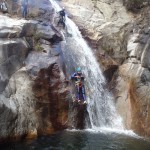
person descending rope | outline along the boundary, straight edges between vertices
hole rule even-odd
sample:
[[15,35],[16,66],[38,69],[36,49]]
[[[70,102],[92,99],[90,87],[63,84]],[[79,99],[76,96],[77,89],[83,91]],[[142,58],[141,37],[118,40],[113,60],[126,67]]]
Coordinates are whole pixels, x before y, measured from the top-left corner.
[[58,12],[60,17],[59,21],[58,22],[57,26],[59,26],[59,24],[62,24],[64,29],[65,27],[65,15],[66,15],[64,7],[63,8],[62,10]]
[[63,9],[60,11],[59,12],[60,17],[65,20],[65,15],[66,15],[64,6]]
[[65,23],[63,19],[61,18],[60,18],[57,24],[58,27],[60,23],[61,25],[62,23],[63,28],[65,28]]
[[82,99],[84,102],[85,105],[86,103],[85,90],[83,82],[84,82],[84,77],[81,72],[81,68],[79,66],[76,70],[76,72],[71,75],[71,79],[75,81],[76,91],[77,89],[76,96],[76,97],[79,103]]

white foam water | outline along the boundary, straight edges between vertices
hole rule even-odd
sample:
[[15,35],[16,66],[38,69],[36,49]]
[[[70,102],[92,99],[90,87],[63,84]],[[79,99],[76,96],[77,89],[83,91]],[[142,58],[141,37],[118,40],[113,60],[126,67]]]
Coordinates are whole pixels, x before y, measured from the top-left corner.
[[[64,44],[63,53],[64,56],[68,74],[72,74],[75,70],[75,68],[80,67],[82,68],[82,71],[85,76],[86,80],[85,84],[87,100],[88,106],[87,104],[87,109],[89,116],[89,121],[87,121],[87,128],[91,128],[98,131],[102,129],[102,127],[104,128],[115,129],[119,129],[119,130],[123,129],[122,121],[115,109],[115,107],[113,101],[113,97],[109,91],[105,88],[106,82],[99,65],[97,62],[95,57],[91,49],[83,38],[78,28],[72,20],[67,17],[66,18],[66,27],[67,33],[65,36],[66,43]],[[62,9],[59,6],[55,1],[51,0],[50,1],[57,12],[58,11]]]

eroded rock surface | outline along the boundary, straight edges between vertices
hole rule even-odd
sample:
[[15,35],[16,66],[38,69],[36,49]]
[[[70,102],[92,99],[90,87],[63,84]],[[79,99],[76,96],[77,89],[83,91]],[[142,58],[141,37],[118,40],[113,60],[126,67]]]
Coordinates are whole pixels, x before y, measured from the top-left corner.
[[150,46],[149,13],[150,13],[148,3],[143,3],[144,8],[140,10],[138,14],[134,14],[126,10],[124,6],[126,2],[110,0],[101,0],[97,1],[87,0],[63,0],[63,3],[66,8],[72,15],[73,20],[78,24],[81,31],[85,39],[87,39],[95,51],[94,51],[100,63],[108,81],[110,90],[112,90],[114,94],[116,102],[116,106],[120,115],[122,116],[125,125],[127,129],[131,129],[135,132],[141,135],[148,136],[150,135],[150,131],[149,126],[150,119],[149,90],[149,72],[150,74],[149,63]]
[[117,84],[115,93],[116,95],[116,103],[120,113],[124,119],[127,128],[132,129],[137,133],[141,135],[148,136],[150,136],[149,122],[150,112],[150,106],[149,102],[150,98],[149,90],[150,88],[150,81],[149,76],[150,78],[149,59],[148,60],[149,56],[150,49],[149,45],[150,43],[149,38],[150,40],[149,19],[149,7],[143,10],[140,17],[138,19],[137,17],[137,22],[132,31],[134,31],[129,34],[127,41],[127,47],[128,59],[119,67],[118,74],[116,81]]
[[[16,5],[18,11],[15,15],[12,11],[12,6],[16,4],[11,1],[7,1],[9,5],[9,14],[0,15],[0,87],[0,113],[1,111],[0,119],[0,140],[11,139],[27,138],[31,138],[35,137],[39,134],[48,134],[60,130],[67,128],[68,107],[68,103],[67,99],[68,95],[68,81],[66,81],[61,62],[61,48],[60,41],[62,40],[61,33],[55,29],[52,25],[50,20],[53,15],[53,9],[48,1],[40,1],[39,5],[37,2],[33,4],[37,12],[32,9],[33,13],[37,15],[34,20],[29,20],[21,19],[17,18],[19,13],[20,6],[19,1],[15,1],[19,5]],[[39,13],[42,7],[44,8],[42,13]],[[51,15],[46,15],[49,13]],[[27,17],[31,18],[30,16]]]
[[104,49],[108,51],[114,51],[114,53],[116,53],[115,57],[122,57],[119,55],[121,55],[119,51],[121,50],[121,39],[119,39],[120,30],[128,23],[132,20],[132,19],[131,15],[129,15],[123,6],[122,2],[120,0],[114,1],[101,0],[97,1],[87,0],[88,1],[82,0],[64,0],[63,3],[67,8],[68,11],[73,15],[73,19],[77,24],[82,32],[84,36],[90,43],[93,48],[97,48],[99,52],[100,51]]

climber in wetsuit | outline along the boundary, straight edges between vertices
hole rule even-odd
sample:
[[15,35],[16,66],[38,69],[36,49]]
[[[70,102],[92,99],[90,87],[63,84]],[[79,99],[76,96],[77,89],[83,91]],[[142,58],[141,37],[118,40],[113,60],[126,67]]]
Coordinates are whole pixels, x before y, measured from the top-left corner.
[[79,68],[81,67],[77,68],[76,72],[72,74],[71,79],[75,81],[75,84],[77,92],[76,97],[79,103],[82,99],[84,102],[85,103],[86,103],[85,90],[83,82],[84,82],[84,77],[81,72],[81,68]]

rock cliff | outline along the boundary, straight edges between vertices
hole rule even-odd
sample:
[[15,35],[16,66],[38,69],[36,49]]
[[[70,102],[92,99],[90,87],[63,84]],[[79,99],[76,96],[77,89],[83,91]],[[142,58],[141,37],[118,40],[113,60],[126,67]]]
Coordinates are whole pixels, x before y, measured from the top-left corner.
[[[8,6],[8,14],[0,14],[0,103],[0,140],[9,139],[32,138],[42,134],[47,134],[64,129],[69,125],[68,120],[73,118],[68,118],[69,106],[68,99],[70,99],[69,86],[65,76],[64,65],[62,59],[61,45],[62,35],[52,22],[53,20],[54,10],[48,0],[29,0],[29,4],[27,19],[29,20],[22,19],[21,10],[21,5],[20,0],[7,0]],[[84,37],[89,43],[93,49],[108,81],[108,87],[114,94],[116,106],[120,115],[122,116],[124,124],[127,129],[131,129],[140,135],[149,136],[150,132],[149,124],[150,120],[149,88],[150,84],[150,63],[149,59],[150,39],[149,16],[150,12],[147,3],[140,5],[139,13],[135,14],[126,10],[124,3],[120,0],[72,0],[63,0],[63,5],[65,5],[72,18],[78,25]],[[84,116],[87,114],[79,107],[72,111],[73,117],[77,119],[73,125],[78,128],[84,128]]]
[[7,1],[9,9],[9,14],[0,14],[0,88],[0,113],[1,111],[0,120],[0,140],[10,139],[31,138],[35,137],[40,134],[47,134],[55,131],[64,129],[67,127],[68,111],[68,82],[66,79],[63,68],[61,56],[61,46],[60,42],[62,39],[61,33],[55,29],[51,22],[53,16],[54,10],[51,5],[47,0],[37,2],[30,5],[28,16],[27,15],[28,20],[22,19],[20,12],[20,1]]
[[[150,95],[149,93],[150,79],[149,81],[150,73],[150,63],[149,59],[150,49],[150,30],[149,26],[150,20],[149,16],[150,11],[149,6],[149,1],[144,1],[137,5],[134,3],[128,3],[132,1],[110,0],[63,0],[63,4],[66,8],[68,12],[72,14],[71,18],[72,17],[79,27],[84,37],[89,43],[93,49],[108,81],[108,85],[110,89],[114,94],[117,109],[120,115],[122,116],[124,124],[127,129],[132,129],[136,133],[146,136],[150,135],[149,123],[150,121],[150,103],[149,99]],[[132,12],[128,10],[133,10]],[[125,8],[125,5],[128,9]],[[136,11],[136,13],[132,13]]]
[[149,58],[148,60],[150,50],[149,47],[150,42],[149,40],[150,36],[149,21],[149,16],[150,10],[149,12],[149,7],[147,7],[142,10],[141,11],[141,15],[137,16],[136,20],[131,28],[128,28],[128,32],[129,31],[126,43],[126,47],[125,49],[127,53],[127,57],[124,62],[120,65],[118,70],[116,79],[114,79],[116,84],[115,91],[117,108],[118,108],[120,113],[124,119],[124,123],[125,123],[127,128],[132,129],[137,133],[141,135],[148,136],[150,136],[149,122],[150,110],[149,97],[150,99],[149,88],[149,84],[150,80],[149,79],[150,75],[149,64]]

